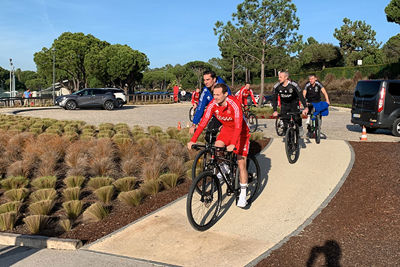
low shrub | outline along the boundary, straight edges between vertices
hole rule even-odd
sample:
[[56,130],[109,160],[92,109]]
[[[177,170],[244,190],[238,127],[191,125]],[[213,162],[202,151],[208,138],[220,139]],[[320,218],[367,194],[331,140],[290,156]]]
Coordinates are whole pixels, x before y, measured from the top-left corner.
[[180,177],[184,176],[187,169],[185,169],[184,159],[181,157],[175,156],[171,156],[173,157],[168,157],[166,160],[166,165],[170,172],[173,173],[177,174]]
[[30,191],[26,188],[21,188],[17,189],[12,189],[5,192],[4,191],[4,196],[8,199],[12,201],[22,201],[28,196],[29,192]]
[[149,134],[153,136],[154,136],[158,133],[162,133],[163,132],[161,127],[157,126],[149,126],[148,129]]
[[99,221],[105,218],[109,213],[109,211],[101,204],[97,202],[95,203],[94,203],[84,211],[83,216],[84,221]]
[[114,126],[112,123],[101,123],[98,128],[99,128],[100,131],[107,130],[113,130]]
[[114,187],[111,185],[107,186],[105,186],[101,187],[94,191],[94,193],[101,202],[107,205],[110,204],[112,198],[114,193]]
[[93,190],[99,189],[101,187],[107,186],[111,185],[114,181],[115,180],[109,177],[93,177],[95,178],[90,178],[90,179],[87,185],[88,185],[89,188]]
[[48,222],[48,216],[42,215],[30,215],[23,219],[24,222],[31,234],[35,234],[39,232],[41,230],[45,228]]
[[51,188],[46,188],[44,189],[40,189],[31,193],[30,198],[30,200],[32,203],[41,201],[46,200],[55,200],[57,197],[57,193],[55,189]]
[[57,179],[56,176],[43,176],[32,180],[31,185],[36,188],[38,189],[51,188],[55,188],[56,183]]
[[51,211],[54,206],[55,202],[52,200],[43,200],[30,204],[28,207],[30,214],[35,215],[48,215]]
[[141,185],[142,191],[145,195],[153,195],[153,196],[157,194],[160,190],[160,183],[158,179],[149,179],[151,180],[147,180]]
[[29,183],[29,180],[26,178],[22,176],[17,176],[15,177],[9,177],[0,181],[1,187],[3,189],[8,190],[13,189],[22,188],[26,187]]
[[22,204],[20,201],[14,201],[10,202],[0,205],[0,214],[10,212],[14,212],[18,213],[20,208]]
[[59,222],[60,227],[66,232],[69,232],[72,228],[72,224],[71,220],[67,219],[61,219]]
[[7,212],[3,213],[0,214],[0,229],[1,231],[12,230],[14,227],[17,217],[17,213],[12,211],[11,212]]
[[81,189],[83,182],[84,184],[85,178],[83,176],[69,176],[63,180],[64,184],[69,188],[74,187],[80,187]]
[[98,138],[109,138],[113,137],[113,136],[115,132],[112,130],[101,130],[97,135]]
[[64,189],[63,193],[63,197],[65,201],[78,200],[79,200],[80,194],[80,187],[70,187],[72,188],[68,188]]
[[141,190],[135,189],[137,190],[132,190],[124,192],[122,192],[118,195],[118,199],[128,205],[134,207],[138,206],[141,202],[144,196]]
[[181,176],[175,173],[165,173],[167,174],[162,174],[159,178],[163,184],[165,188],[172,188],[176,187],[178,181]]
[[264,136],[263,132],[254,132],[256,133],[252,133],[250,137],[250,140],[254,141],[261,140],[265,137]]
[[67,217],[72,220],[74,220],[81,214],[83,206],[82,201],[78,200],[73,200],[65,202],[62,205]]
[[134,177],[125,177],[123,178],[117,179],[113,184],[116,188],[118,191],[123,192],[130,191],[134,189],[137,182],[137,179]]

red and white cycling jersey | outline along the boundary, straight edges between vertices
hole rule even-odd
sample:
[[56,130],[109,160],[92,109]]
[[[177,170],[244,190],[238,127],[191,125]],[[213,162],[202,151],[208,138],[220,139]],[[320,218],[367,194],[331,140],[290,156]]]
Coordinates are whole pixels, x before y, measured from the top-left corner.
[[237,99],[229,95],[226,100],[226,105],[222,106],[218,105],[214,99],[208,106],[200,123],[191,140],[192,142],[196,142],[199,136],[203,130],[207,125],[209,121],[213,115],[222,123],[222,128],[220,133],[217,138],[217,140],[222,140],[226,146],[233,144],[238,150],[239,155],[247,156],[248,146],[250,134],[249,133],[249,128],[247,124],[243,118],[243,113],[241,109]]
[[235,95],[241,105],[247,105],[248,97],[249,96],[251,96],[253,103],[255,103],[257,102],[255,98],[252,90],[250,89],[246,89],[244,85]]
[[199,103],[200,93],[201,92],[194,92],[192,93],[192,97],[191,101],[192,105],[197,104]]

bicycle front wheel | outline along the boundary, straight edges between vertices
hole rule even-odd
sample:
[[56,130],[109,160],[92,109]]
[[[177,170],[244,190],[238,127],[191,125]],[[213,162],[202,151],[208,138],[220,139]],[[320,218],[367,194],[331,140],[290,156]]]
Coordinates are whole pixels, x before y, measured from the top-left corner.
[[276,118],[275,125],[276,132],[278,136],[283,136],[285,134],[284,129],[284,123],[280,118]]
[[214,224],[218,214],[221,205],[222,195],[222,190],[218,178],[210,171],[206,171],[197,176],[193,182],[189,190],[187,197],[187,202],[186,207],[187,215],[189,222],[193,228],[199,231],[204,231],[210,228]]
[[191,107],[189,111],[189,118],[190,122],[193,122],[193,118],[196,111],[196,108],[192,107]]
[[201,150],[196,156],[193,162],[192,169],[192,180],[194,180],[201,172],[205,171],[208,163],[211,158],[211,151],[207,149],[203,149],[205,150]]
[[319,116],[317,116],[315,122],[316,126],[315,124],[315,135],[316,143],[318,144],[320,143],[321,133],[321,117]]
[[255,199],[256,195],[258,192],[261,182],[261,178],[260,167],[258,162],[255,156],[248,156],[246,164],[247,162],[248,181],[247,198],[247,202],[250,204]]
[[289,127],[286,132],[285,141],[285,147],[286,153],[289,163],[293,164],[298,160],[300,152],[299,145],[299,135],[297,131],[292,127]]
[[250,130],[251,133],[257,132],[256,131],[258,127],[258,120],[255,114],[251,113],[249,113],[248,122]]

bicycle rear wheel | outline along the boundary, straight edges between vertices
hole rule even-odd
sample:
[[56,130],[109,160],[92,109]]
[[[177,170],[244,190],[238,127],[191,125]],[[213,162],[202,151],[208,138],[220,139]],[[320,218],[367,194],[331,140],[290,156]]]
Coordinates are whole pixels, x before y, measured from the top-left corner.
[[286,153],[289,163],[293,164],[298,160],[300,152],[299,145],[299,137],[298,130],[296,130],[292,127],[289,127],[286,132],[285,141],[285,147]]
[[257,130],[258,126],[258,120],[255,114],[251,113],[249,113],[248,119],[249,129],[250,127],[250,132],[253,133]]
[[321,117],[318,115],[315,120],[315,135],[316,143],[319,144],[320,142],[321,134],[320,129],[321,131]]
[[[193,182],[189,190],[187,197],[186,210],[188,219],[193,228],[199,231],[204,231],[210,228],[214,223],[219,211],[221,205],[222,195],[221,191],[222,191],[218,178],[210,171],[206,171],[197,176]],[[198,192],[197,188],[201,188]]]
[[280,118],[276,118],[275,125],[276,132],[278,136],[283,136],[285,134],[284,127],[284,123]]
[[192,106],[189,111],[189,118],[190,122],[193,122],[193,118],[196,111],[196,110],[197,109]]
[[261,182],[260,166],[255,156],[249,156],[247,159],[246,164],[247,162],[248,179],[247,200],[249,204],[253,201],[254,201],[256,195],[259,189]]

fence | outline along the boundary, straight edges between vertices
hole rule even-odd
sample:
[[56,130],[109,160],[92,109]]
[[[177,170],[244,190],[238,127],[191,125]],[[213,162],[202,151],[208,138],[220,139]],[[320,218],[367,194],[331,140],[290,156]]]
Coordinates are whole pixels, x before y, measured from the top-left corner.
[[159,102],[166,103],[173,102],[173,98],[172,96],[163,94],[164,95],[150,94],[129,94],[127,97],[127,98],[128,103],[140,103],[138,102],[145,103],[155,103]]
[[28,99],[20,97],[4,97],[0,98],[0,106],[7,107],[23,106],[25,100],[28,100],[27,103],[28,106],[38,106],[53,105],[53,99],[51,95],[50,96],[34,97],[28,98]]

